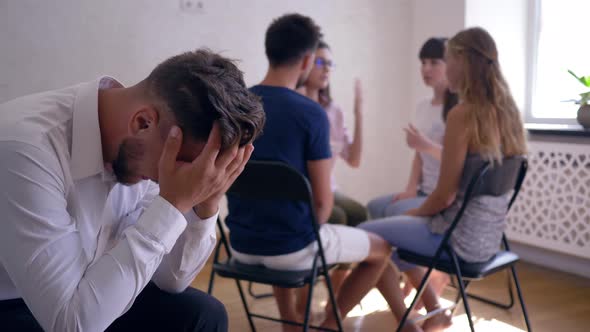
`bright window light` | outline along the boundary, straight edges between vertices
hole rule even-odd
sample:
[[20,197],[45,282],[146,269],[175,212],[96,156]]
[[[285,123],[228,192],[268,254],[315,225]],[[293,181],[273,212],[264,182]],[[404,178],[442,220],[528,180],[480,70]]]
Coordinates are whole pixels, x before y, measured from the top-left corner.
[[590,75],[590,42],[588,41],[590,4],[589,0],[540,0],[541,7],[538,30],[538,43],[536,73],[532,102],[532,114],[534,118],[575,118],[579,106],[571,102],[564,101],[580,98],[578,94],[589,90],[567,73],[568,68],[579,76],[585,76]]

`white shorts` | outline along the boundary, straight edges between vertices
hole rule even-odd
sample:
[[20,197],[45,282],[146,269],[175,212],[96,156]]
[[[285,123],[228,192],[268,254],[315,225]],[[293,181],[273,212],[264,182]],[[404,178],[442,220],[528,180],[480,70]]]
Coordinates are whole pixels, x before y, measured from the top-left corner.
[[[363,261],[368,257],[370,250],[370,241],[368,233],[364,230],[349,226],[330,224],[322,224],[319,231],[327,264],[346,263],[354,263]],[[251,255],[238,252],[232,249],[232,255],[240,262],[245,264],[262,265],[268,268],[279,270],[306,270],[312,268],[313,260],[317,251],[317,241],[314,241],[306,247],[298,251],[289,254],[270,256]]]

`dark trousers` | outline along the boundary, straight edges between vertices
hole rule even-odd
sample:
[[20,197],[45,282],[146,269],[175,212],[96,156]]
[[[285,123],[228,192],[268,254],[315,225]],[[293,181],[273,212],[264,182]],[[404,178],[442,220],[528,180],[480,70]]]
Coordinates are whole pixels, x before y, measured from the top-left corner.
[[[228,331],[227,313],[223,304],[213,297],[190,287],[182,293],[173,294],[162,291],[154,283],[149,283],[136,299],[130,310],[114,321],[106,331],[112,332],[125,331],[211,331]],[[27,307],[21,299],[16,300],[0,301],[0,331],[43,331]]]
[[367,209],[363,205],[346,195],[338,191],[334,192],[334,204],[332,212],[327,223],[345,225],[355,227],[368,219]]

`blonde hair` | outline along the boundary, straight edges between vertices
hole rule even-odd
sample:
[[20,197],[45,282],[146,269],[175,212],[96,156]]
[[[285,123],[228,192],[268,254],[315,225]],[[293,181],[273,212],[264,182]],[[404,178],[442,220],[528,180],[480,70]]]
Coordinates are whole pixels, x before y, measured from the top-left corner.
[[[501,162],[503,156],[521,155],[526,153],[526,141],[525,132],[521,116],[507,84],[502,74],[498,60],[498,54],[495,42],[491,36],[485,29],[475,27],[461,31],[448,41],[448,51],[462,60],[464,76],[459,86],[458,93],[463,102],[469,106],[468,119],[468,136],[470,147],[476,150],[487,160]],[[500,136],[498,145],[498,133]]]

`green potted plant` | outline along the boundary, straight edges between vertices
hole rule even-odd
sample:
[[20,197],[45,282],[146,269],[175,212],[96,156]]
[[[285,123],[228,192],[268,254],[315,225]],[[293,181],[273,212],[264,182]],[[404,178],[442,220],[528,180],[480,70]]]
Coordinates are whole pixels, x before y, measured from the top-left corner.
[[[580,94],[581,99],[575,102],[580,105],[577,114],[577,120],[580,125],[587,129],[590,129],[590,107],[589,103],[590,99],[590,91],[588,91]],[[582,84],[586,87],[590,88],[590,76],[585,76],[579,77],[570,70],[567,71],[574,77]]]

